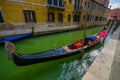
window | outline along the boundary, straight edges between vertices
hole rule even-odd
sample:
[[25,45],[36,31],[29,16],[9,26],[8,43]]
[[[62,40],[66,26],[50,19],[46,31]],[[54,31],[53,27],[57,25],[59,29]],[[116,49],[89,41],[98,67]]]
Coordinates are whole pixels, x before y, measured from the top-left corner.
[[93,21],[94,17],[95,16],[89,15],[87,17],[87,21]]
[[89,21],[92,21],[92,15],[89,16]]
[[90,9],[94,10],[94,4],[92,4],[92,8]]
[[74,0],[74,4],[75,2],[74,6],[74,10],[80,10],[80,0]]
[[24,10],[24,12],[25,22],[36,22],[36,20],[35,11],[29,10]]
[[71,20],[71,15],[68,15],[68,22],[72,21]]
[[101,17],[100,16],[99,21],[101,21]]
[[63,1],[61,0],[56,0],[59,1],[59,7],[63,7]]
[[97,8],[95,4],[92,4],[92,10],[96,10],[96,8]]
[[107,20],[104,16],[104,21],[106,21]]
[[72,2],[72,0],[69,0],[69,4],[73,3]]
[[58,20],[59,22],[63,22],[63,14],[59,13],[58,16]]
[[92,16],[92,22],[94,20],[94,16]]
[[94,4],[94,10],[98,9],[97,8],[96,4],[95,6]]
[[79,22],[80,20],[80,15],[74,15],[73,21],[75,22]]
[[53,3],[56,7],[58,4],[58,0],[53,0]]
[[107,21],[107,18],[105,18],[105,21]]
[[102,21],[102,17],[100,17],[99,21]]
[[87,21],[91,20],[90,19],[90,15],[87,16]]
[[47,0],[47,3],[52,5],[52,0]]
[[1,11],[0,12],[0,23],[4,23],[4,22]]
[[99,19],[99,17],[97,15],[95,18],[95,21],[98,21]]
[[85,8],[87,6],[87,2],[85,0]]
[[90,2],[88,2],[88,8],[90,8]]
[[48,12],[48,22],[54,22],[54,13],[50,12]]

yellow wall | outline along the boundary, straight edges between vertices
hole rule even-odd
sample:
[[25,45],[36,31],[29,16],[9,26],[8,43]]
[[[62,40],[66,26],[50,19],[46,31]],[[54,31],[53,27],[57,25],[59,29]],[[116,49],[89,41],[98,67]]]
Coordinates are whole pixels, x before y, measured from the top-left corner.
[[47,13],[46,9],[47,10],[46,8],[42,6],[38,6],[29,4],[24,4],[13,2],[3,2],[2,5],[3,6],[5,7],[2,7],[2,10],[4,14],[5,22],[8,23],[24,23],[25,21],[23,10],[34,10],[36,14],[36,21],[38,22],[42,22],[40,23],[48,21],[47,20],[47,16],[46,11]]
[[46,2],[46,0],[22,0],[26,2],[31,2],[39,4],[45,4]]
[[[107,17],[106,12],[105,14],[101,13],[96,10],[97,11],[93,11],[89,12],[91,11],[87,8],[86,8],[82,11],[79,13],[74,12],[74,7],[73,3],[74,3],[73,1],[75,0],[72,0],[71,4],[70,5],[69,0],[62,0],[66,3],[65,10],[63,10],[56,8],[49,8],[45,7],[46,5],[46,0],[25,0],[21,1],[23,0],[17,0],[22,2],[6,1],[2,1],[0,4],[2,11],[4,15],[5,24],[6,23],[25,23],[25,20],[23,10],[34,10],[36,14],[36,22],[39,23],[47,23],[48,19],[48,12],[53,12],[55,15],[55,21],[57,24],[58,20],[58,14],[61,13],[63,14],[63,23],[68,23],[68,16],[70,13],[71,17],[71,22],[73,22],[73,18],[74,14],[78,14],[81,15],[80,22],[80,23],[85,24],[85,20],[84,22],[83,17],[85,14],[85,12],[88,12],[89,15],[94,15],[94,20],[95,18],[95,16],[102,16]],[[98,21],[87,21],[86,23],[89,25],[93,25],[93,23],[97,25],[98,24],[102,24],[107,22],[105,21],[102,22]],[[82,2],[84,2],[84,0],[81,0],[81,6],[82,4],[83,6]],[[91,0],[85,0],[87,2]],[[94,3],[95,4],[98,6],[99,6],[98,4]]]
[[73,20],[73,16],[71,11],[65,11],[64,14],[65,15],[64,18],[65,16],[64,21],[66,24],[68,21],[68,15],[71,15],[71,20],[70,21],[72,24]]
[[69,0],[64,0],[66,3],[66,9],[73,10],[73,8],[74,6],[73,7],[74,0],[72,0],[71,4],[70,5]]

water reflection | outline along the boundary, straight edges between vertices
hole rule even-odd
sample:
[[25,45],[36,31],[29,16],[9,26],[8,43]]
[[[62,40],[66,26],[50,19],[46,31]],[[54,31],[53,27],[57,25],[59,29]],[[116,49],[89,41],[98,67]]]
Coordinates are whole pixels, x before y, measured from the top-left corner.
[[80,60],[76,60],[69,63],[65,63],[61,66],[61,70],[62,70],[60,75],[59,76],[57,80],[81,80],[84,74],[85,74],[92,63],[97,56],[97,54],[98,56],[100,52],[105,44],[108,42],[112,35],[115,30],[113,29],[112,29],[106,38],[103,44],[104,45],[99,48],[87,53],[86,52],[84,56],[83,54],[83,56]]
[[100,49],[95,49],[97,50],[92,51],[89,53],[85,53],[85,54],[80,60],[76,60],[69,63],[65,63],[61,66],[61,70],[62,70],[60,75],[58,79],[59,80],[80,80],[85,73],[87,71],[91,64],[94,60],[96,56],[97,56],[100,51],[101,47]]

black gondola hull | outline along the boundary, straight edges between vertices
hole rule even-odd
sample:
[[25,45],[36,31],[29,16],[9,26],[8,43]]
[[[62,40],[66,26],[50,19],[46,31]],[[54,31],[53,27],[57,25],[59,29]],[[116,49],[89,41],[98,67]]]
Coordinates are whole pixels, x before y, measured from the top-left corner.
[[46,57],[42,58],[36,58],[32,59],[28,58],[24,58],[17,56],[14,55],[14,63],[19,66],[23,66],[33,64],[44,62],[55,60],[67,57],[72,56],[78,54],[79,51],[78,51],[71,53],[67,53],[63,55],[55,56]]
[[[28,57],[27,59],[26,56],[21,56],[23,55],[17,54],[15,53],[13,56],[14,63],[19,66],[24,66],[28,65],[33,64],[44,62],[55,60],[63,58],[72,56],[77,54],[81,54],[82,55],[80,50],[76,50],[76,51],[67,52],[63,54],[64,53],[62,53],[58,55],[47,56],[43,57],[39,56],[30,58]],[[90,46],[86,47],[85,50],[95,45],[101,41],[99,41],[95,43]],[[34,53],[34,55],[38,54],[42,54],[40,53]],[[29,56],[29,54],[25,54],[28,56]]]

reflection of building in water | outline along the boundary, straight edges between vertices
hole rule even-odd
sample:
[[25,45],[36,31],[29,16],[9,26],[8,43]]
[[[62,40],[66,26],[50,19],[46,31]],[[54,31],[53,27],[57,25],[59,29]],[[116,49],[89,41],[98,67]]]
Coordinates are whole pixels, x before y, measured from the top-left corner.
[[[43,25],[43,24],[63,25],[61,24],[68,25],[73,25],[77,24],[77,26],[79,21],[81,24],[85,24],[84,21],[85,15],[87,18],[87,22],[88,26],[97,25],[102,25],[106,23],[107,21],[108,13],[109,9],[108,8],[109,0],[0,0],[0,23],[8,23],[18,25],[29,23],[39,23]],[[87,12],[87,15],[84,13]],[[50,25],[46,25],[48,26]]]

